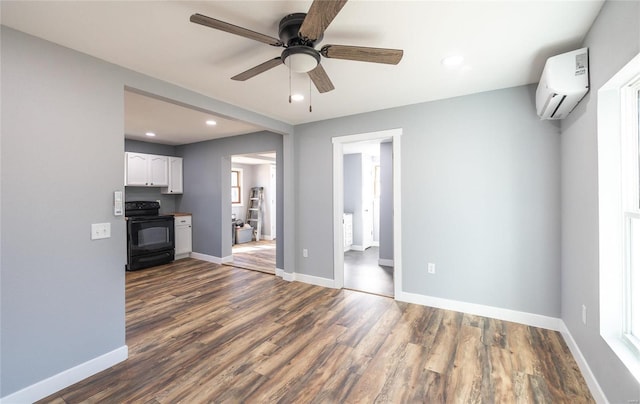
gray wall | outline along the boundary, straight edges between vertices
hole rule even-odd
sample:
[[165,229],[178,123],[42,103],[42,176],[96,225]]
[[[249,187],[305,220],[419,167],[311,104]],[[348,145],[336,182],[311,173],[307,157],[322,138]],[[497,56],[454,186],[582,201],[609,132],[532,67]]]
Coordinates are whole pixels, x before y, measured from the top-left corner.
[[[199,253],[221,258],[231,255],[231,238],[225,236],[231,232],[230,176],[232,155],[271,151],[276,151],[277,178],[277,194],[283,195],[283,136],[269,132],[259,132],[251,134],[196,143],[177,147],[184,159],[184,186],[191,191],[182,196],[177,209],[193,213],[193,251]],[[276,202],[277,234],[283,236],[284,205],[282,196]],[[276,249],[276,268],[283,268],[284,263],[283,248],[284,244],[283,237],[279,237]]]
[[[132,201],[147,200],[151,201],[160,200],[161,204],[160,214],[175,213],[176,211],[177,202],[181,196],[180,195],[162,194],[160,187],[147,187],[127,186],[125,189],[125,201]],[[124,150],[128,152],[133,152],[171,156],[178,156],[175,146],[125,139]]]
[[[126,239],[124,218],[112,216],[113,190],[123,190],[123,84],[109,72],[113,67],[95,59],[2,28],[2,150],[1,327],[2,331],[0,397],[8,394],[125,345],[124,290],[124,266],[126,262]],[[90,223],[111,222],[111,239],[90,241]]]
[[343,171],[344,177],[344,212],[353,214],[352,218],[353,228],[353,245],[357,245],[362,246],[363,242],[362,227],[362,163],[363,154],[359,153],[344,155]]
[[[124,266],[126,262],[125,220],[112,214],[113,190],[123,189],[124,167],[124,90],[127,86],[258,125],[275,132],[289,134],[294,131],[290,125],[239,108],[33,37],[2,26],[1,39],[1,88],[2,108],[0,164],[2,175],[0,194],[2,210],[0,219],[0,324],[2,331],[0,350],[0,396],[5,396],[124,346],[125,328]],[[90,241],[90,223],[111,222],[111,239]],[[287,174],[285,202],[291,208],[293,199],[293,179]],[[292,148],[291,136],[285,136],[285,151],[289,159]],[[288,270],[292,271],[293,256],[286,255]],[[291,168],[292,158],[279,167]],[[293,231],[293,220],[285,225]]]
[[380,222],[379,245],[379,259],[394,260],[393,249],[393,160],[392,158],[393,144],[389,142],[380,144]]
[[[640,3],[610,1],[605,3],[583,44],[589,48],[591,90],[572,113],[562,123],[562,280],[562,318],[572,334],[609,400],[613,403],[625,403],[640,399],[638,384],[600,336],[599,330],[598,182],[597,175],[597,90],[640,51]],[[588,307],[588,318],[586,327],[581,321],[581,307],[583,303]]]
[[[560,155],[559,128],[557,124],[539,120],[535,114],[534,95],[536,86],[532,85],[363,114],[297,126],[295,147],[297,204],[296,252],[309,247],[309,258],[297,257],[296,272],[333,279],[333,255],[319,252],[332,251],[332,184],[332,137],[397,128],[402,128],[402,233],[403,291],[556,317],[560,316]],[[427,261],[436,263],[436,275],[426,274]]]

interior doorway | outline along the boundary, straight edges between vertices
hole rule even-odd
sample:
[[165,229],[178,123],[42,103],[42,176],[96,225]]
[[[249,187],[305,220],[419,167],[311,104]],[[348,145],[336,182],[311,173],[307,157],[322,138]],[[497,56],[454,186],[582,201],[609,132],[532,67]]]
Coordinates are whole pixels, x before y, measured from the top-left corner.
[[382,250],[380,246],[380,225],[387,226],[390,221],[380,219],[381,215],[392,216],[392,178],[390,174],[392,169],[391,149],[392,145],[389,139],[375,139],[375,140],[347,143],[343,145],[343,190],[345,235],[344,240],[344,288],[393,297],[393,263],[392,238],[388,236],[392,228],[383,228]]
[[266,151],[251,154],[235,155],[231,157],[231,193],[232,215],[231,219],[232,255],[233,260],[228,265],[267,273],[275,275],[276,261],[276,245],[277,241],[276,226],[276,151]]
[[402,274],[399,253],[401,247],[400,232],[401,221],[400,216],[400,129],[333,138],[334,154],[334,270],[335,287],[343,287],[393,297],[401,290]]

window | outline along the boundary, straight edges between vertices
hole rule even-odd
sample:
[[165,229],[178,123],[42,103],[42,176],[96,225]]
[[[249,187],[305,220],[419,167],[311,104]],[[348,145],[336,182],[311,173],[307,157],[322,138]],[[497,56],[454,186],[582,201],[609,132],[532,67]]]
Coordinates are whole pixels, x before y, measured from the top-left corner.
[[242,169],[232,169],[231,174],[231,198],[232,204],[237,205],[242,205]]
[[624,268],[624,333],[625,338],[638,353],[640,353],[640,200],[639,196],[640,166],[638,161],[640,132],[639,127],[640,112],[639,114],[640,78],[636,78],[621,90],[622,123],[621,128],[621,144],[622,148],[621,165],[622,193],[623,201],[622,205],[624,225],[624,260],[623,264]]
[[598,92],[598,111],[597,115],[598,131],[597,141],[598,153],[599,273],[600,281],[600,334],[610,347],[640,383],[640,166],[639,162],[640,122],[639,100],[640,96],[640,53],[610,79]]

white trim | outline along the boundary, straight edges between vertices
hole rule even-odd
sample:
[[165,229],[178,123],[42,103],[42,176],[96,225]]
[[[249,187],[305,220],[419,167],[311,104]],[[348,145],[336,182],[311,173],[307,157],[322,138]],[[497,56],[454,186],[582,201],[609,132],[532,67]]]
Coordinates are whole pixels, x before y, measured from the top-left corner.
[[379,247],[379,241],[373,241],[371,245],[373,247]]
[[640,54],[638,54],[598,90],[597,115],[598,174],[599,270],[600,335],[639,383],[640,381],[640,357],[624,340],[624,267],[624,222],[622,212],[625,204],[622,177],[623,169],[622,152],[626,147],[623,134],[625,118],[624,99],[625,88],[637,78],[640,71]]
[[304,274],[296,273],[290,273],[286,272],[282,269],[276,268],[275,275],[281,278],[286,281],[292,282],[297,281],[304,283],[330,288],[335,288],[335,281],[331,279],[313,276]]
[[456,311],[465,313],[528,325],[557,331],[561,331],[561,320],[558,318],[545,316],[537,314],[518,311],[490,306],[476,304],[435,297],[417,294],[402,291],[396,294],[396,300],[432,307],[448,310]]
[[276,239],[277,238],[270,235],[263,234],[262,236],[261,234],[261,238],[265,239],[263,240],[271,241]]
[[305,283],[319,286],[329,288],[335,288],[335,284],[334,279],[324,278],[305,274],[296,273],[292,274],[293,280]]
[[194,252],[192,252],[190,256],[192,258],[213,263],[218,264],[232,263],[233,261],[233,257],[232,255],[223,257],[222,258],[210,255]]
[[350,250],[358,251],[362,252],[366,250],[366,248],[364,246],[352,244],[350,247]]
[[570,350],[585,380],[596,403],[608,404],[609,403],[603,391],[577,344],[565,323],[561,320],[561,329],[558,331],[563,335],[565,342]]
[[[333,137],[333,216],[334,284],[333,288],[342,288],[344,284],[344,264],[343,219],[344,209],[343,144],[356,142],[387,139],[391,138],[393,159],[392,165],[393,187],[393,216],[394,256],[394,288],[395,294],[400,293],[402,281],[401,251],[402,253],[401,232],[402,219],[401,214],[401,165],[400,140],[402,133],[402,127],[388,130]],[[350,249],[364,251],[363,246],[352,245]]]
[[4,397],[0,398],[0,404],[21,403],[30,403],[39,400],[78,382],[113,366],[127,359],[128,357],[128,347],[125,345],[119,348],[61,372],[55,375],[31,385]]
[[344,243],[344,182],[343,167],[344,163],[343,144],[340,142],[336,142],[334,137],[333,142],[333,219],[334,223],[333,227],[334,255],[334,284],[336,288],[342,288],[344,285],[344,252],[352,249],[354,245],[350,245],[345,248]]
[[191,257],[191,253],[184,253],[182,254],[176,254],[174,258],[174,260],[178,260],[186,258],[190,258]]
[[383,259],[379,258],[378,261],[378,265],[392,267],[394,267],[394,260],[388,259]]

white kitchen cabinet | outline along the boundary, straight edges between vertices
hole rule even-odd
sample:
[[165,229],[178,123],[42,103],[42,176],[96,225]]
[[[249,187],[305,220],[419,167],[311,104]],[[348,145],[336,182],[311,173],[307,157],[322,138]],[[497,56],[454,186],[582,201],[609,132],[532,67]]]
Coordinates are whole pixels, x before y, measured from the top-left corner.
[[179,216],[175,216],[175,258],[177,259],[189,257],[192,250],[192,216],[181,215]]
[[353,243],[353,214],[349,213],[343,213],[343,243],[344,251],[350,250]]
[[168,166],[168,186],[161,189],[161,193],[166,194],[179,194],[183,193],[183,159],[179,157],[169,157]]
[[141,153],[125,152],[125,186],[146,186],[157,187],[168,186],[168,167],[169,157],[165,156],[153,155]]

